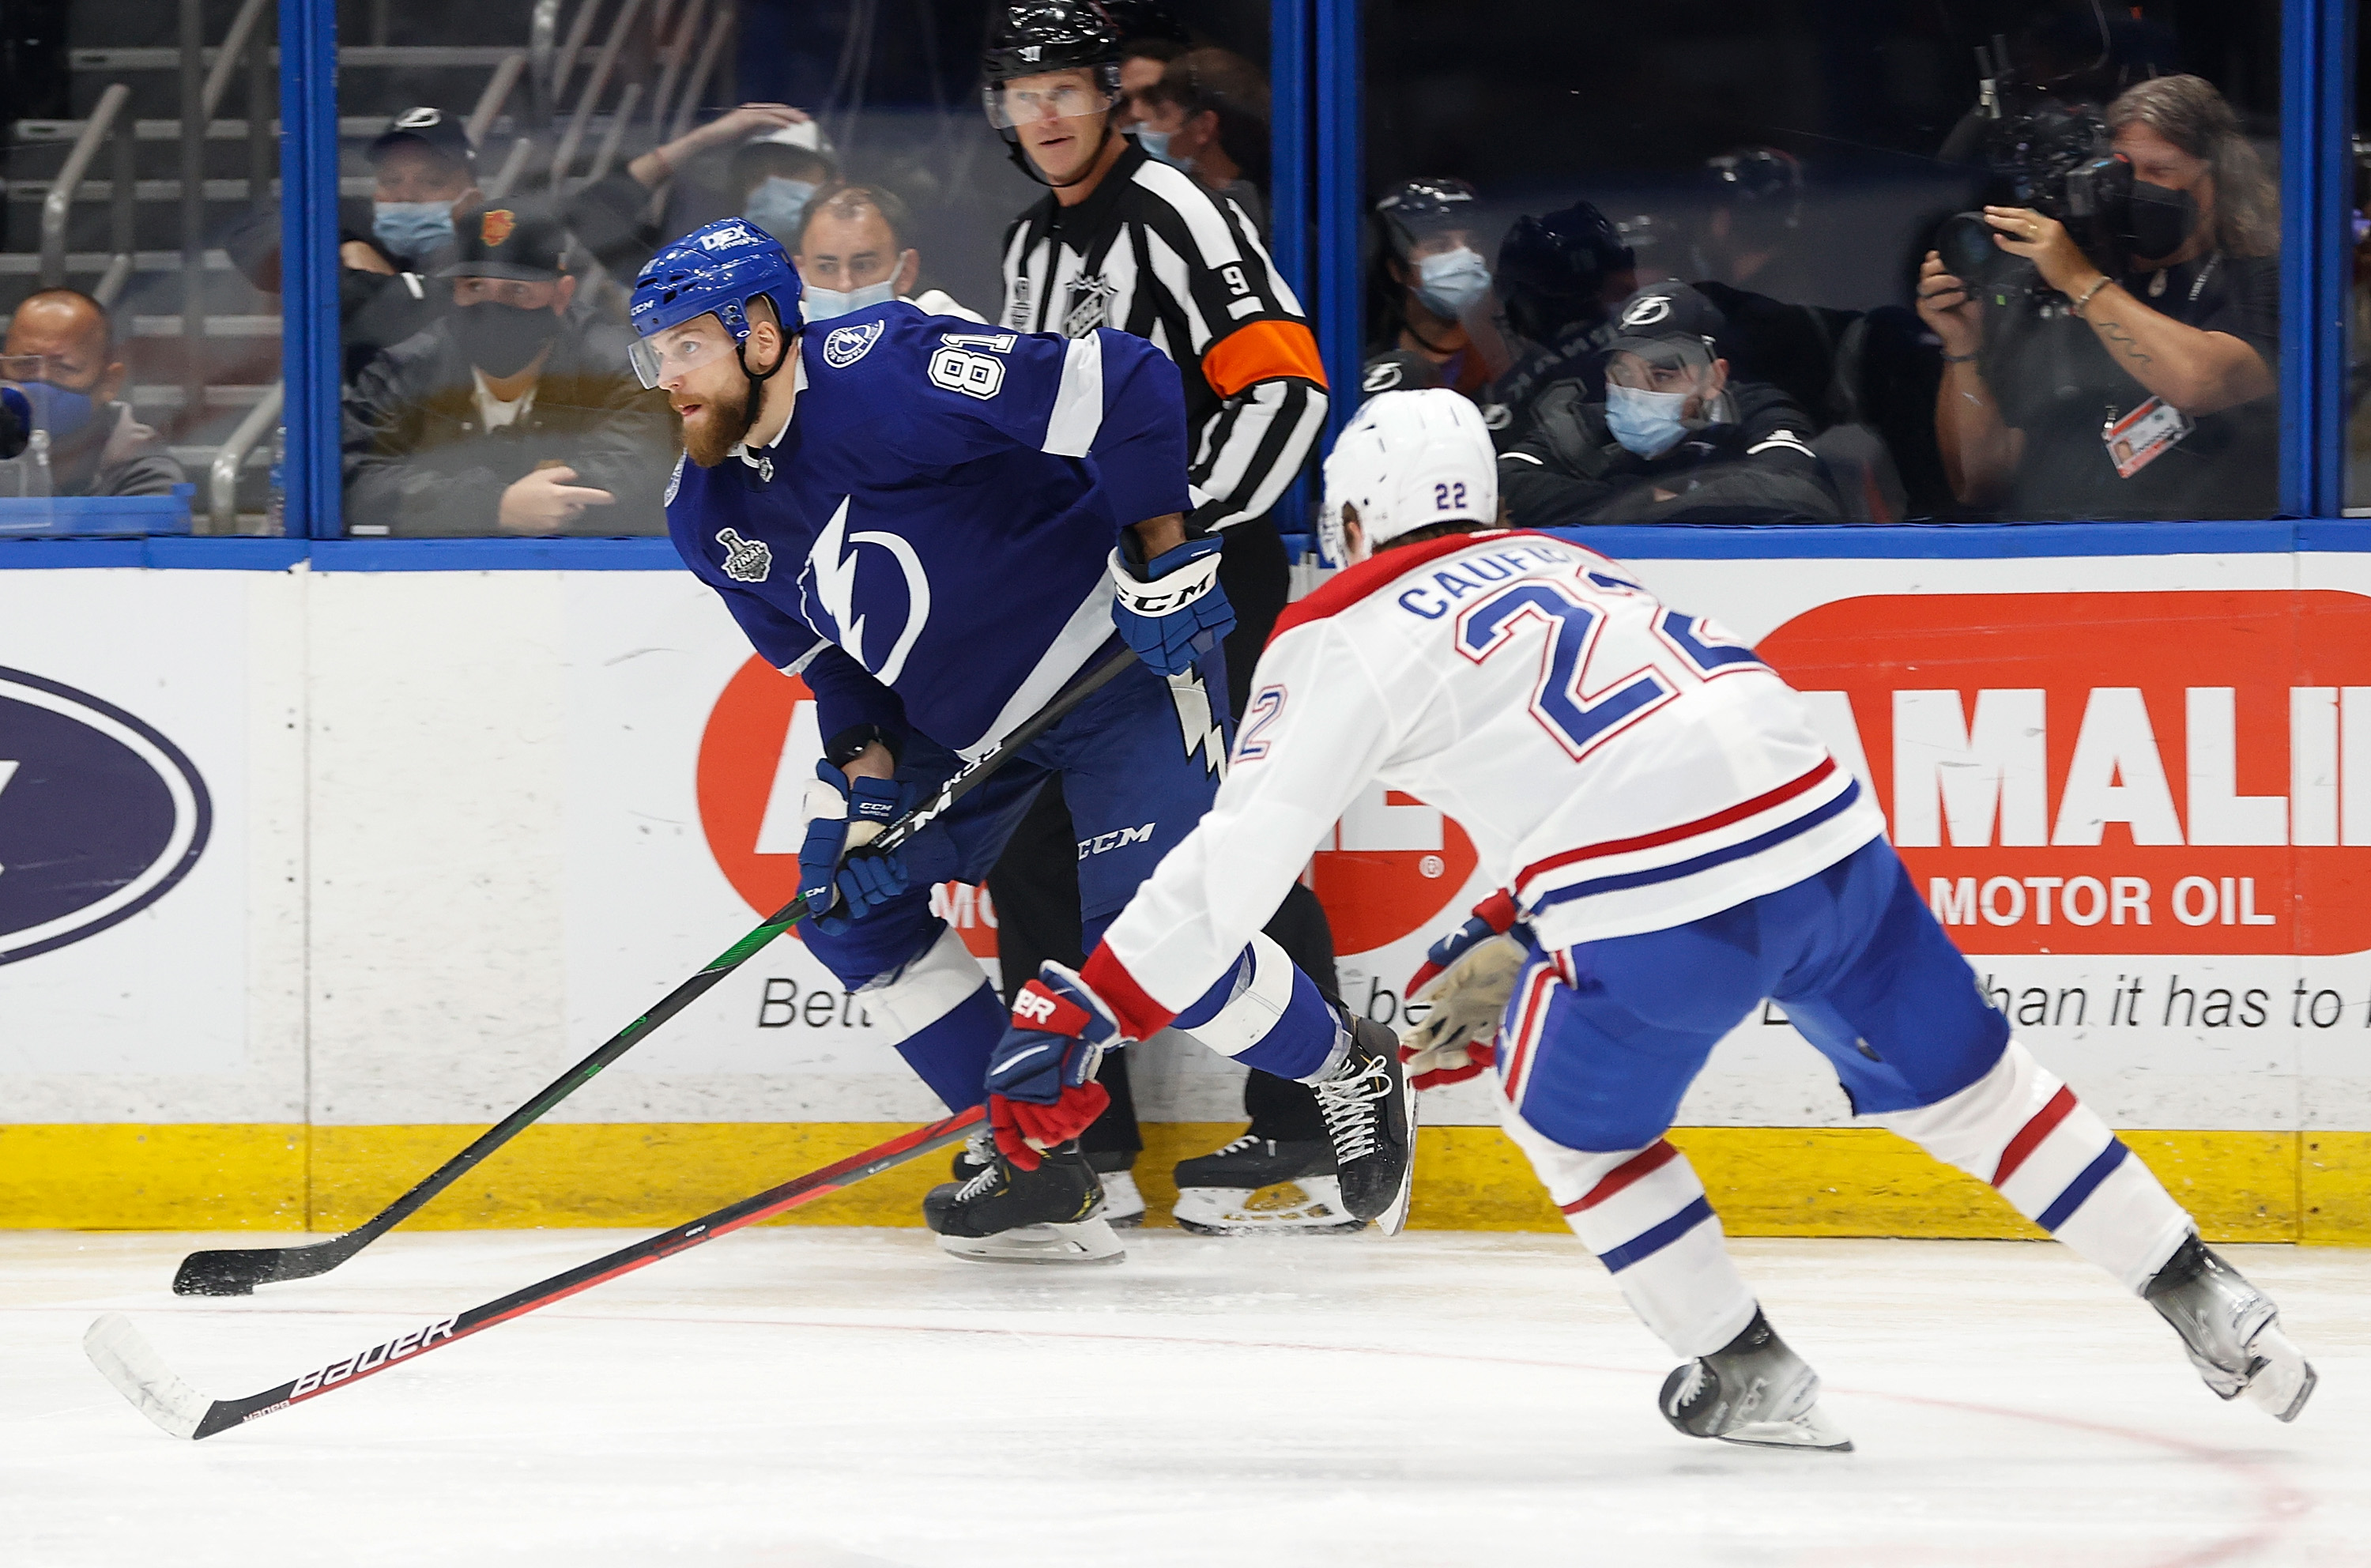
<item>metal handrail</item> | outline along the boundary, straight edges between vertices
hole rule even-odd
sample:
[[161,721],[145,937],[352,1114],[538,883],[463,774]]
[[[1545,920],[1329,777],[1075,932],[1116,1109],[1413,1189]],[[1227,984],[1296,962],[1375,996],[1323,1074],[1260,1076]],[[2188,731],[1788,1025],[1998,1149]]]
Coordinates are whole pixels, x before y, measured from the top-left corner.
[[213,67],[205,80],[201,98],[203,118],[213,120],[259,19],[266,10],[270,0],[244,0],[215,55]]
[[705,9],[706,0],[689,0],[679,18],[673,41],[665,51],[660,77],[650,108],[650,125],[654,137],[662,137],[675,90],[683,74],[683,67],[690,56],[692,38]]
[[224,535],[237,533],[237,490],[239,473],[248,455],[265,434],[278,425],[284,405],[285,381],[274,384],[248,413],[216,454],[210,466],[208,494],[208,532]]
[[560,147],[555,155],[549,176],[554,190],[559,190],[583,140],[594,110],[607,88],[626,35],[642,8],[642,0],[624,0],[615,17]]
[[485,138],[526,67],[529,59],[526,52],[515,52],[509,55],[497,66],[466,123],[467,134],[473,146],[482,146]]
[[[64,282],[67,223],[74,199],[102,144],[108,139],[131,97],[129,86],[117,82],[107,86],[42,203],[40,276],[43,287],[57,287]],[[130,183],[120,178],[114,182],[121,190]]]
[[520,136],[514,141],[511,150],[500,170],[482,189],[489,202],[503,200],[512,189],[525,167],[533,149],[532,137]]
[[613,164],[622,137],[635,111],[642,91],[642,84],[630,83],[623,89],[607,131],[602,139],[593,164],[585,178],[588,184],[599,181],[608,173]]
[[554,114],[554,91],[553,72],[556,61],[559,0],[536,0],[531,15],[528,52],[531,70],[531,112],[537,129],[549,125]]
[[698,64],[683,97],[677,103],[675,120],[666,139],[675,140],[686,133],[726,40],[733,29],[734,18],[728,8],[720,6],[715,23],[702,47]]
[[600,0],[584,0],[573,18],[566,38],[561,45],[555,63],[550,86],[555,114],[566,98],[568,84],[600,6]]

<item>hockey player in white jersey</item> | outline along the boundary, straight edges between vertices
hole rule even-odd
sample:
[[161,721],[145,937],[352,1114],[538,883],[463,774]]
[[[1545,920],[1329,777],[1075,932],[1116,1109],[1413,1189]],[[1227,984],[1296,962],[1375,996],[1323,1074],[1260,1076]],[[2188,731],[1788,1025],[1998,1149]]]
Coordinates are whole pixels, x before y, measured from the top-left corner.
[[[2150,1302],[2176,1328],[2208,1387],[2293,1420],[2313,1389],[2315,1374],[2280,1331],[2273,1304],[2200,1242],[2192,1221],[2107,1126],[2017,1042],[1910,882],[1874,803],[1817,739],[1799,698],[1748,648],[1704,619],[1665,606],[1616,563],[1554,536],[1501,529],[1489,433],[1470,402],[1440,389],[1386,394],[1366,403],[1327,462],[1325,517],[1351,567],[1284,616],[1258,667],[1229,773],[1211,813],[1174,848],[1109,928],[1078,978],[1112,1035],[1142,1039],[1209,986],[1347,806],[1373,779],[1453,815],[1504,893],[1435,951],[1427,986],[1440,1021],[1412,1043],[1411,1072],[1495,1068],[1502,1117],[1572,1226],[1649,1327],[1683,1360],[1661,1388],[1661,1412],[1683,1434],[1767,1446],[1844,1449],[1849,1439],[1819,1408],[1817,1375],[1779,1339],[1726,1252],[1721,1227],[1685,1157],[1663,1137],[1685,1090],[1718,1041],[1768,997],[1830,1061],[1858,1113],[1995,1186],[2013,1205]],[[1015,1059],[1049,1032],[1014,1028],[999,1058]]]

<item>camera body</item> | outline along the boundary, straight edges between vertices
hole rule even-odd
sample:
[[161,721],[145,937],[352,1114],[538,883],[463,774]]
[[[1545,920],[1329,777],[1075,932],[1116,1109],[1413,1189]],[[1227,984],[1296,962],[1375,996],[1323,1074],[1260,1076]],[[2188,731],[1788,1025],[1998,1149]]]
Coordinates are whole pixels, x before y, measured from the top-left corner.
[[[1989,175],[1987,195],[1995,204],[2029,207],[2060,222],[2099,271],[2111,277],[2122,275],[2134,252],[2134,169],[2128,158],[2114,151],[2105,122],[2093,109],[2036,95],[2009,109],[1990,98],[1993,116],[1985,139]],[[1968,282],[1989,306],[2002,308],[2047,306],[2054,296],[2030,260],[2000,249],[1982,212],[1967,212],[1948,218],[1937,234],[1936,248],[1949,271]]]

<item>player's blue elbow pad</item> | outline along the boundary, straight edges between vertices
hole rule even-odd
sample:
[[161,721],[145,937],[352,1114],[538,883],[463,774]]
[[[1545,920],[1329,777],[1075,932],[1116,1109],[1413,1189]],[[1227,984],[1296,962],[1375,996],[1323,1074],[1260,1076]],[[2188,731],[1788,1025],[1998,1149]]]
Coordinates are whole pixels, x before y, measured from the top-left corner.
[[1123,639],[1147,666],[1166,676],[1190,668],[1235,626],[1235,616],[1218,578],[1222,541],[1214,536],[1190,540],[1146,561],[1140,559],[1133,536],[1128,536],[1111,557],[1111,571],[1116,588],[1113,618]]

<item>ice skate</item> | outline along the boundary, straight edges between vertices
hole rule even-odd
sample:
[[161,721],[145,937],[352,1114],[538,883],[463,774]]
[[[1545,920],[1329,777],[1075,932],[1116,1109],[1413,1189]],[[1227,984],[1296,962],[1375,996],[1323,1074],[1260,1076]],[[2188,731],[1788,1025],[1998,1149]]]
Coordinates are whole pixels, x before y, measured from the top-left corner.
[[1089,1164],[1094,1168],[1104,1191],[1105,1205],[1101,1218],[1116,1228],[1139,1228],[1144,1223],[1147,1206],[1131,1171],[1132,1155],[1126,1152],[1098,1153],[1088,1154]]
[[943,1183],[926,1195],[923,1216],[949,1255],[976,1262],[1050,1264],[1118,1262],[1125,1250],[1104,1215],[1104,1191],[1087,1158],[1070,1145],[1046,1154],[1036,1170],[1024,1172],[990,1147],[989,1161],[966,1181]]
[[1349,1214],[1344,1205],[1332,1145],[1323,1141],[1281,1141],[1245,1136],[1211,1153],[1180,1162],[1174,1170],[1180,1193],[1172,1214],[1182,1228],[1203,1235],[1318,1234],[1358,1231],[1366,1224]]
[[2277,1306],[2193,1235],[2176,1252],[2144,1290],[2145,1297],[2182,1337],[2188,1355],[2209,1388],[2226,1401],[2243,1394],[2283,1422],[2295,1421],[2314,1391],[2319,1378],[2311,1366],[2279,1329]]
[[1851,1452],[1852,1441],[1818,1409],[1819,1376],[1784,1343],[1759,1309],[1746,1329],[1724,1347],[1673,1369],[1664,1383],[1658,1403],[1668,1420],[1683,1434],[1749,1446]]
[[1398,1060],[1396,1036],[1386,1027],[1363,1018],[1355,1020],[1344,1055],[1328,1078],[1313,1085],[1333,1150],[1344,1211],[1359,1220],[1375,1219],[1385,1235],[1396,1234],[1404,1223],[1410,1193],[1415,1122],[1415,1092]]

